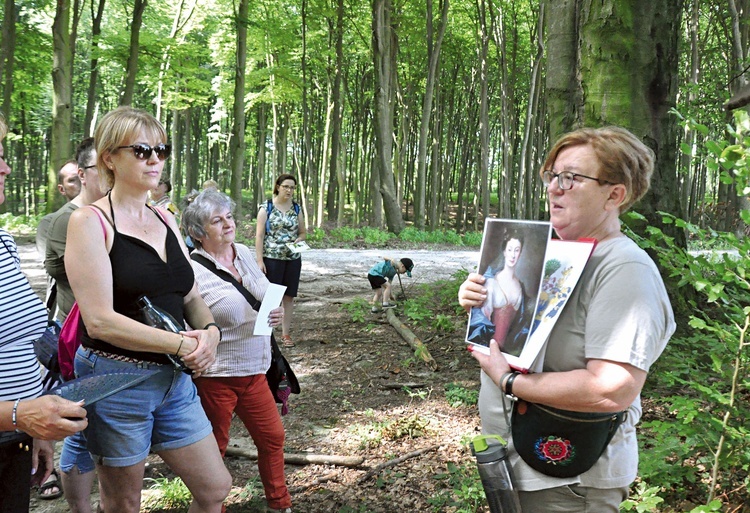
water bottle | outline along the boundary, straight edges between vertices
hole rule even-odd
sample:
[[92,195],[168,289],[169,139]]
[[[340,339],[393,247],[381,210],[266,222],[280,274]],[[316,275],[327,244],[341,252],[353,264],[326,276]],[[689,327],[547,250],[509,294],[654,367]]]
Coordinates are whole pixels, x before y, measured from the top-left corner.
[[[137,303],[143,313],[146,324],[153,327],[174,333],[178,333],[183,330],[182,326],[167,312],[155,305],[145,295],[138,298]],[[190,375],[192,372],[179,357],[167,353],[166,355],[175,367]]]
[[514,486],[511,466],[507,457],[507,446],[504,440],[499,435],[482,435],[476,437],[471,441],[472,451],[476,459],[480,477],[491,513],[521,513],[521,508],[518,493]]

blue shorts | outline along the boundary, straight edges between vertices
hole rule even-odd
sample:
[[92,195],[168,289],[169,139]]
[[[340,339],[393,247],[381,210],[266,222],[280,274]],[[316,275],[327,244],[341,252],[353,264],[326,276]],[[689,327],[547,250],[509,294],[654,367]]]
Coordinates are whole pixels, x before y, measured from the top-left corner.
[[266,268],[266,276],[271,283],[287,286],[284,296],[297,297],[298,289],[300,279],[302,262],[300,258],[292,260],[282,260],[264,257],[264,264]]
[[60,468],[65,474],[69,474],[76,466],[79,474],[84,474],[92,471],[96,468],[94,462],[87,448],[84,432],[81,431],[65,438],[61,452],[60,459]]
[[83,377],[88,375],[119,371],[136,372],[147,370],[157,371],[146,380],[98,402],[87,408],[89,422],[85,432],[89,452],[98,464],[116,467],[131,466],[144,460],[151,450],[157,452],[185,447],[212,435],[212,427],[204,412],[191,377],[171,366],[146,362],[123,362],[100,356],[83,347],[79,347],[75,360],[76,375]]

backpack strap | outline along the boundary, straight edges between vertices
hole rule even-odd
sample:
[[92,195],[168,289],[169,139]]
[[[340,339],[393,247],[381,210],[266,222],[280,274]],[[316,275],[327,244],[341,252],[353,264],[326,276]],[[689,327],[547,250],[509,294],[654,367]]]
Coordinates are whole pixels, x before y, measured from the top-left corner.
[[[273,209],[274,208],[272,200],[268,199],[266,206],[267,215],[266,224],[266,234],[271,230],[270,223],[270,216]],[[301,208],[298,203],[293,201],[293,209],[296,215],[300,215]]]
[[267,201],[266,208],[267,214],[266,225],[265,229],[266,233],[269,233],[271,228],[270,223],[270,216],[273,209],[274,208],[273,203],[271,199],[270,199],[268,200]]

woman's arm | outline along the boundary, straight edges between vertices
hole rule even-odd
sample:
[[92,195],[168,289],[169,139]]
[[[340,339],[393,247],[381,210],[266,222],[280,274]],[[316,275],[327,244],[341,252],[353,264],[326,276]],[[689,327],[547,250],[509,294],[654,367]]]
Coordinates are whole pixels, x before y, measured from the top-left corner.
[[295,242],[298,242],[306,239],[306,235],[305,218],[303,211],[300,209],[298,216],[298,236]]
[[180,335],[151,327],[115,312],[113,305],[113,293],[112,270],[108,252],[111,247],[113,232],[112,226],[106,226],[106,239],[97,213],[90,208],[79,208],[72,214],[68,227],[65,261],[66,271],[89,335],[93,338],[99,339],[128,350],[175,354],[181,342]]
[[256,223],[255,250],[255,259],[261,271],[265,274],[266,272],[265,265],[263,260],[264,250],[264,240],[267,216],[266,208],[260,208],[257,217]]
[[[590,359],[585,368],[563,372],[547,372],[517,375],[513,383],[513,394],[524,400],[541,403],[557,408],[583,412],[615,412],[625,410],[631,405],[642,389],[647,373],[629,364],[604,360]],[[499,349],[494,339],[490,344],[490,355],[485,355],[475,350],[471,353],[480,364],[483,370],[502,391],[501,380],[511,370],[504,356]]]

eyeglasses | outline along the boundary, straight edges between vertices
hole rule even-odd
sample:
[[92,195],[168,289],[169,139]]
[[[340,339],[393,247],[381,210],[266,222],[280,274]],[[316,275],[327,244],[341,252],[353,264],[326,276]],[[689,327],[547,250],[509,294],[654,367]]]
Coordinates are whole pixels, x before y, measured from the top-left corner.
[[571,190],[574,184],[576,177],[584,178],[596,181],[602,184],[609,184],[614,185],[613,182],[568,171],[564,171],[556,174],[550,170],[545,170],[542,175],[542,181],[545,186],[549,186],[553,179],[557,177],[558,187],[562,190]]
[[171,153],[171,145],[162,143],[152,147],[146,144],[136,144],[116,147],[117,149],[132,148],[135,158],[139,160],[147,160],[152,156],[152,152],[156,152],[157,158],[161,161],[167,160]]
[[83,171],[95,168],[97,168],[97,165],[95,164],[93,165],[86,166],[82,169],[85,170]]
[[281,185],[278,187],[288,190],[292,191],[296,190],[296,185]]

